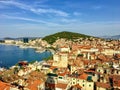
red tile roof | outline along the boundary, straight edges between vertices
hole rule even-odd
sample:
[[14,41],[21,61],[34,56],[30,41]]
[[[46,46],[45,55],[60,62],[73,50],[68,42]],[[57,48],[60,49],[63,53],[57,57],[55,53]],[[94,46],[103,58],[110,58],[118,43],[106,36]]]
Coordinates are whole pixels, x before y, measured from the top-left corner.
[[32,82],[28,84],[30,85],[26,86],[31,90],[38,90],[38,85],[41,85],[43,82],[40,80],[36,80],[34,81],[30,81]]
[[88,60],[82,60],[84,63],[84,65],[88,65],[90,61]]
[[56,88],[66,89],[68,84],[60,83],[59,82],[56,86]]
[[47,83],[45,83],[45,86],[49,88],[55,88],[55,84]]
[[82,88],[79,84],[77,84],[71,87],[75,88],[80,89]]
[[51,66],[50,69],[53,70],[57,68],[57,66]]
[[107,88],[105,89],[109,88],[107,89],[111,88],[110,84],[100,82],[96,82],[96,86],[98,87]]
[[10,90],[10,84],[2,82],[1,80],[0,82],[0,90]]
[[62,46],[59,48],[68,48],[68,46]]
[[88,75],[84,73],[80,75],[79,78],[82,79],[87,80],[88,76]]
[[107,57],[107,56],[103,54],[99,54],[98,57],[99,60],[104,61],[109,61],[109,57]]
[[109,76],[113,79],[113,86],[115,86],[120,87],[120,75],[113,75]]

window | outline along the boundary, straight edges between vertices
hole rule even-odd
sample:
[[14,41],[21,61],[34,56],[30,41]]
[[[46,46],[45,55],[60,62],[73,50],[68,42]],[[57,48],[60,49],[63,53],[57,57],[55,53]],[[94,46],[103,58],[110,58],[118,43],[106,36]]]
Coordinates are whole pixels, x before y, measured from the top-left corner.
[[117,74],[119,74],[119,71],[117,69]]
[[52,80],[50,80],[50,83],[52,83]]
[[84,88],[84,83],[83,86]]
[[107,70],[104,70],[105,75],[107,72]]
[[91,87],[91,84],[89,84],[89,87]]
[[64,79],[61,77],[59,77],[59,79]]

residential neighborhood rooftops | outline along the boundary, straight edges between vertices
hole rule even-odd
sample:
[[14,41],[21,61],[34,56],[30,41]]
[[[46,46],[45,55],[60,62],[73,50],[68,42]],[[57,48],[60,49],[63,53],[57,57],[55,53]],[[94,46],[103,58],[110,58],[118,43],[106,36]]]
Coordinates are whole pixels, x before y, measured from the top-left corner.
[[34,81],[30,81],[32,82],[28,84],[27,88],[31,90],[38,90],[38,86],[39,86],[43,83],[45,83],[40,80],[36,80]]
[[61,90],[66,90],[68,84],[61,83],[57,83],[56,88],[63,89]]
[[0,81],[0,90],[10,90],[11,85],[7,83]]
[[106,83],[98,82],[96,82],[96,86],[99,87],[105,88],[106,89],[110,89],[111,88],[110,84]]

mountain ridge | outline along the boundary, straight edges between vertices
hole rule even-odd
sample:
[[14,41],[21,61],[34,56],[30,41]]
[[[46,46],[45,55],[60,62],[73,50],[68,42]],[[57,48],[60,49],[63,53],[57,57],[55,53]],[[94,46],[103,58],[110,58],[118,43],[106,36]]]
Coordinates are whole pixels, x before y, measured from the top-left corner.
[[112,36],[101,36],[100,38],[108,39],[112,39],[119,40],[120,39],[120,35],[116,35]]

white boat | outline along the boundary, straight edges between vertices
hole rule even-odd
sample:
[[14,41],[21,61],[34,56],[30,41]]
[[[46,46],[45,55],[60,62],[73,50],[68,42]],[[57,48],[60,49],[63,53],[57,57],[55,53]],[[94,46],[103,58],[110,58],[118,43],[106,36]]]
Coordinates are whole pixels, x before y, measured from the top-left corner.
[[21,45],[18,47],[25,49],[27,49],[29,47]]

